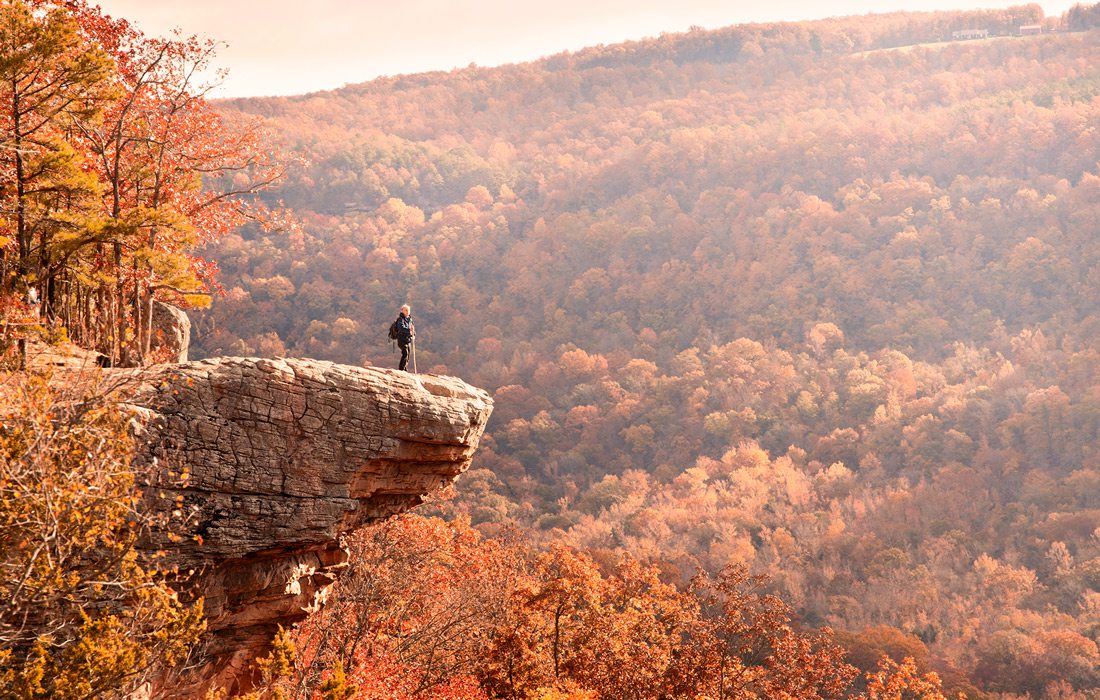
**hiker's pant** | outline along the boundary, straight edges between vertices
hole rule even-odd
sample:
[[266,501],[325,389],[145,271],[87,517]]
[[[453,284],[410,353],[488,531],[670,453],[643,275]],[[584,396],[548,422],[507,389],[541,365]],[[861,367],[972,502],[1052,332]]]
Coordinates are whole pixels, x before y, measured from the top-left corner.
[[401,350],[401,356],[399,366],[399,370],[406,370],[408,365],[410,344],[402,344],[398,343]]

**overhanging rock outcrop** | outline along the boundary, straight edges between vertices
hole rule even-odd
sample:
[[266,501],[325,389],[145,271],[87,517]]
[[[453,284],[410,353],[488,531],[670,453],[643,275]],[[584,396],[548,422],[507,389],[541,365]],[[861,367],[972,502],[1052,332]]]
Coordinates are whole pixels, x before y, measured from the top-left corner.
[[467,469],[493,405],[487,393],[454,378],[295,359],[221,358],[125,373],[136,385],[128,394],[142,416],[143,450],[139,457],[146,495],[153,509],[181,512],[185,521],[172,527],[182,540],[157,532],[146,546],[164,550],[182,572],[193,572],[185,589],[204,598],[209,631],[199,667],[185,679],[165,679],[164,684],[186,684],[190,690],[171,697],[201,697],[214,682],[234,690],[247,687],[251,661],[267,651],[277,625],[289,626],[317,605],[346,558],[338,541],[343,533],[416,505]]

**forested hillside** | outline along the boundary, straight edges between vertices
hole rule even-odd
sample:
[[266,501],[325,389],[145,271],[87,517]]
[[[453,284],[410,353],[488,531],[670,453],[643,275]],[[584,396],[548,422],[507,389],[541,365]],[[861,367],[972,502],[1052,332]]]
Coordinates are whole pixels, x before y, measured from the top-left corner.
[[[387,78],[326,93],[222,103],[223,114],[261,116],[303,164],[271,194],[299,212],[301,231],[283,236],[246,228],[205,251],[219,263],[225,293],[197,323],[199,352],[314,356],[343,362],[397,365],[384,332],[403,301],[414,308],[419,369],[456,374],[493,392],[497,406],[482,451],[444,512],[467,516],[483,536],[513,532],[587,549],[598,561],[624,551],[660,567],[668,583],[739,562],[762,574],[807,624],[832,626],[866,669],[883,649],[902,649],[973,697],[1095,698],[1100,686],[1100,124],[1100,6],[1076,8],[1060,19],[1031,6],[981,13],[897,14],[691,32],[557,56],[529,64]],[[949,41],[960,29],[989,29],[988,40]],[[1041,36],[1017,36],[1021,25],[1042,24]]]

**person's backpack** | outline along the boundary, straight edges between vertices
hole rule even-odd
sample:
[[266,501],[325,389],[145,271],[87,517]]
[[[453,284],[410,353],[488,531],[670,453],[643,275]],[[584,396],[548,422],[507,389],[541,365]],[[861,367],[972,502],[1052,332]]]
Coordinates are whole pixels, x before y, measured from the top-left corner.
[[388,333],[388,338],[392,340],[397,340],[399,337],[399,329],[398,322],[396,319],[389,328]]

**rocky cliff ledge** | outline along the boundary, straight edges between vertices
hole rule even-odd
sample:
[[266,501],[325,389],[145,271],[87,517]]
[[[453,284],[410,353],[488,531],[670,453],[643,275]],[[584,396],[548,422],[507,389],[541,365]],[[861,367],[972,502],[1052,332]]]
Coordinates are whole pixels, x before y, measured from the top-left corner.
[[[169,679],[171,697],[201,697],[215,681],[236,690],[248,687],[251,662],[266,651],[277,626],[293,624],[318,604],[346,558],[338,540],[343,533],[416,505],[467,468],[493,406],[487,393],[452,378],[293,359],[224,358],[117,373],[138,384],[128,393],[144,418],[144,451],[139,457],[151,506],[167,511],[180,507],[187,518],[181,543],[158,536],[148,546],[165,549],[183,572],[194,571],[185,586],[189,594],[204,596],[209,629],[198,667],[185,678]],[[184,469],[190,474],[184,484],[178,478]]]

